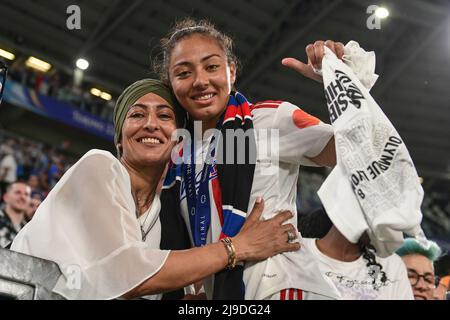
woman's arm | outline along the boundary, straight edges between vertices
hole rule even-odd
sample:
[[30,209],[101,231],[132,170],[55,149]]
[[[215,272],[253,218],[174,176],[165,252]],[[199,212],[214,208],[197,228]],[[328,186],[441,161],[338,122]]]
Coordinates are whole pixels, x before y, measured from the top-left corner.
[[[153,294],[174,290],[199,281],[225,268],[228,263],[228,254],[225,245],[220,241],[206,246],[179,251],[171,251],[160,271],[124,295],[124,298],[129,299],[144,295]],[[281,224],[292,217],[292,213],[285,211],[268,220],[261,221],[260,217],[263,211],[263,200],[256,204],[239,233],[231,239],[235,249],[237,262],[262,260],[282,252],[298,250],[301,246],[297,243],[287,243],[287,232],[296,230],[292,224]]]
[[[285,58],[281,61],[283,65],[292,69],[311,79],[319,82],[323,82],[322,76],[315,73],[314,68],[320,69],[322,64],[322,60],[324,56],[324,46],[326,46],[335,53],[338,58],[342,59],[344,52],[344,46],[342,43],[329,40],[325,41],[317,41],[313,44],[309,44],[306,48],[306,52],[308,59],[308,65],[294,58]],[[332,167],[336,165],[336,154],[334,137],[333,136],[318,156],[309,159],[319,165]]]
[[124,298],[129,299],[145,295],[154,294],[173,290],[181,288],[193,283],[221,270],[226,267],[228,260],[227,252],[225,246],[220,242],[202,247],[179,251],[172,251],[169,255],[161,270],[152,277],[148,279],[141,284],[124,295]]

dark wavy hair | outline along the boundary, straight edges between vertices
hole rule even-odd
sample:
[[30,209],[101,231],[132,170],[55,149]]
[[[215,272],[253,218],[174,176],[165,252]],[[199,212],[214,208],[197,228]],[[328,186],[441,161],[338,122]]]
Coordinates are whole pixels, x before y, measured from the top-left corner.
[[160,79],[165,83],[170,86],[170,82],[168,68],[172,51],[178,43],[181,40],[196,34],[198,34],[215,39],[219,45],[224,51],[226,57],[229,64],[234,63],[237,71],[239,62],[233,51],[233,41],[231,37],[220,31],[216,28],[214,24],[207,20],[198,20],[188,17],[176,22],[174,26],[165,37],[160,40],[161,51],[159,55],[153,60],[152,65],[153,72],[159,75]]

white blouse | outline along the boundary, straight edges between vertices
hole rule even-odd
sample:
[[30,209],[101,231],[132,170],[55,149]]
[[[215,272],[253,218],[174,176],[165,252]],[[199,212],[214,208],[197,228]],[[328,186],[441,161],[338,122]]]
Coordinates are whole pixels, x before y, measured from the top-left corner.
[[[113,299],[121,296],[158,272],[165,262],[170,251],[159,249],[161,233],[161,227],[159,219],[160,199],[156,196],[147,215],[136,218],[136,207],[132,196],[130,178],[124,166],[109,152],[98,150],[91,150],[68,170],[38,209],[33,219],[19,232],[12,245],[12,250],[54,261],[59,265],[63,274],[55,286],[54,291],[69,299]],[[144,243],[139,226],[144,220],[145,219],[144,231],[152,226]]]

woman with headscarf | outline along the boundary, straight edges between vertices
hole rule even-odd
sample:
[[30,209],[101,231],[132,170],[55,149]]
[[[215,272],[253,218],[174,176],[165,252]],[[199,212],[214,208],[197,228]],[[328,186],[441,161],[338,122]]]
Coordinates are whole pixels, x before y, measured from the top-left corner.
[[171,140],[172,134],[177,127],[177,104],[169,89],[159,81],[146,79],[135,83],[126,89],[119,98],[114,111],[115,141],[118,152],[118,159],[106,151],[92,150],[85,154],[61,179],[38,209],[33,219],[18,235],[12,245],[12,250],[54,261],[60,266],[62,274],[53,291],[69,299],[111,299],[120,297],[131,298],[147,295],[152,295],[184,287],[237,262],[261,260],[287,250],[297,250],[299,245],[286,243],[285,232],[287,226],[280,225],[293,215],[285,211],[269,221],[259,221],[263,203],[259,201],[240,233],[232,238],[198,248],[180,251],[160,250],[161,220],[159,214],[161,204],[158,193],[158,188],[175,142]]

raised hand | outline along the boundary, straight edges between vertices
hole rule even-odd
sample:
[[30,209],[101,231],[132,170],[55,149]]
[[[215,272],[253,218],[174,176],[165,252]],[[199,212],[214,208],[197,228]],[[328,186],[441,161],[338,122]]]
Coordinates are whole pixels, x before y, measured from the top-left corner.
[[331,40],[324,41],[320,40],[306,46],[306,52],[308,59],[308,65],[294,58],[289,57],[282,59],[282,64],[300,73],[306,77],[322,83],[322,76],[314,72],[314,68],[317,69],[321,69],[322,64],[322,60],[324,56],[324,46],[327,46],[330,50],[334,52],[340,60],[344,54],[344,45],[340,42],[335,42]]

